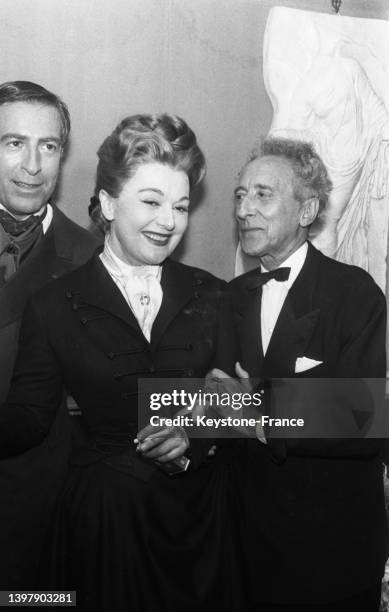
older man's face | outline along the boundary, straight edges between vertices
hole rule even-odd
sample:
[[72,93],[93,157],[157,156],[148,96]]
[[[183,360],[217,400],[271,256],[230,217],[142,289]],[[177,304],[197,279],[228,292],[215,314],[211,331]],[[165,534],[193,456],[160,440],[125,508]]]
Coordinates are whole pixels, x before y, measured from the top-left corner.
[[239,230],[239,234],[243,250],[248,255],[264,258],[263,263],[268,267],[275,267],[283,262],[305,239],[306,229],[302,227],[300,223],[303,206],[294,196],[294,171],[289,161],[281,157],[271,156],[265,156],[248,163],[241,173],[238,186],[235,190],[235,207]]
[[53,107],[36,103],[22,102],[4,104],[0,106],[0,202],[13,216],[23,218],[36,212],[47,203],[55,188],[59,172],[62,148],[61,143],[61,129],[59,115],[57,109]]

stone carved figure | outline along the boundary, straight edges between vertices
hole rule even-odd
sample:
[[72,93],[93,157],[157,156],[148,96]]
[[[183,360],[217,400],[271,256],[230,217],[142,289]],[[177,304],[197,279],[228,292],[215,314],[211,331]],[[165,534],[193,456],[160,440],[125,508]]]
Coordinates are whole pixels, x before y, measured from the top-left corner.
[[[385,59],[389,59],[388,26],[385,22],[326,15],[284,8],[273,8],[269,15],[264,40],[264,81],[274,112],[270,134],[311,141],[328,168],[334,187],[328,207],[318,224],[312,228],[311,237],[314,244],[325,253],[342,261],[358,265],[369,271],[384,291],[386,287],[386,258],[388,247],[389,189],[389,94],[389,79],[385,72]],[[237,267],[242,271],[247,268],[238,248]],[[373,40],[381,44],[369,44]]]

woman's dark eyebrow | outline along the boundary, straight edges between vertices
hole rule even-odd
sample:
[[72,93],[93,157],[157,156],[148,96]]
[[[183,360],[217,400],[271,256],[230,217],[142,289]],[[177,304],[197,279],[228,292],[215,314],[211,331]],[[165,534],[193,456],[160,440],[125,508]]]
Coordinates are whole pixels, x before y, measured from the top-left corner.
[[145,188],[138,190],[138,193],[141,193],[147,191],[152,191],[159,194],[159,195],[163,196],[164,194],[164,192],[159,189],[151,187],[147,188]]
[[[147,192],[151,191],[156,193],[162,196],[164,196],[164,192],[156,188],[151,187],[149,188],[145,188],[138,190],[138,193]],[[187,201],[189,201],[189,197],[188,196],[184,196],[178,200],[178,202]]]

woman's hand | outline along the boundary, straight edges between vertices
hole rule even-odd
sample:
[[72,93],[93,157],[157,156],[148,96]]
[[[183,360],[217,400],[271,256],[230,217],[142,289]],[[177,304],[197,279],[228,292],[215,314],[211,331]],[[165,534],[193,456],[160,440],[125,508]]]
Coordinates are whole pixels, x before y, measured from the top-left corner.
[[189,447],[189,440],[185,429],[181,427],[162,427],[159,429],[152,425],[148,425],[137,434],[135,442],[138,444],[137,451],[141,453],[143,457],[162,463],[166,463],[184,455]]

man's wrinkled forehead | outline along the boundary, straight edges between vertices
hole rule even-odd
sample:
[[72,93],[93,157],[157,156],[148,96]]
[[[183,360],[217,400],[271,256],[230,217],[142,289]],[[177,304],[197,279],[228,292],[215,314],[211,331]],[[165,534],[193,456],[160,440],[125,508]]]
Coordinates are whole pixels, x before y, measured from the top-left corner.
[[294,173],[292,165],[288,160],[278,156],[260,156],[248,162],[242,169],[239,175],[237,189],[242,188],[246,190],[253,188],[259,188],[264,187],[266,188],[277,189],[289,182],[292,188],[294,184]]

